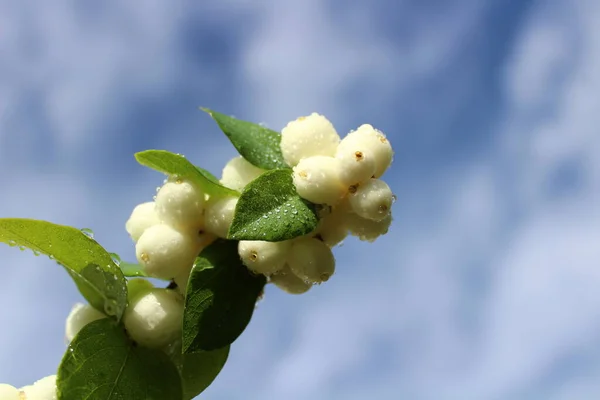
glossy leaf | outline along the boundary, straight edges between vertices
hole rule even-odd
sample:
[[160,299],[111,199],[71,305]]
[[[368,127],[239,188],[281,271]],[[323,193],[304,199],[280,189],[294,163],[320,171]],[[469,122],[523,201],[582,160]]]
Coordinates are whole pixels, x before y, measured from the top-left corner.
[[122,272],[125,277],[147,277],[141,265],[137,263],[121,262],[119,266]]
[[200,351],[209,351],[224,347],[234,342],[245,329],[251,318],[258,298],[263,290],[266,280],[264,276],[252,274],[242,263],[237,253],[237,242],[223,240],[219,240],[208,247],[200,254],[192,270],[187,289],[183,327],[183,352],[188,353]]
[[58,400],[86,399],[91,400],[162,400],[169,399],[178,400],[183,398],[182,382],[176,367],[166,354],[159,350],[149,349],[135,345],[127,336],[122,327],[107,319],[102,319],[86,325],[71,342],[58,369],[57,380]]
[[176,175],[184,179],[188,179],[202,189],[207,194],[217,196],[237,196],[239,193],[220,184],[213,175],[201,168],[195,166],[183,156],[163,150],[146,150],[135,154],[136,160],[141,164],[148,167],[168,175]]
[[185,400],[192,399],[204,391],[216,378],[224,366],[228,358],[230,346],[225,347],[211,351],[182,354],[181,341],[168,346],[165,351],[171,358],[177,367],[181,375]]
[[283,158],[280,148],[281,135],[277,132],[257,124],[250,122],[237,119],[205,108],[200,109],[208,113],[217,123],[220,128],[226,135],[237,150],[247,161],[256,166],[267,170],[288,167]]
[[292,171],[287,169],[268,171],[246,186],[238,201],[233,220],[228,235],[229,239],[240,240],[280,241],[287,240],[310,233],[316,228],[318,221],[315,206],[301,198],[296,192],[292,177]]
[[93,239],[78,229],[44,221],[27,219],[0,219],[0,241],[13,246],[22,246],[30,249],[37,253],[45,254],[63,266],[71,276],[82,294],[92,306],[109,315],[120,319],[127,305],[127,291],[125,278],[109,253]]

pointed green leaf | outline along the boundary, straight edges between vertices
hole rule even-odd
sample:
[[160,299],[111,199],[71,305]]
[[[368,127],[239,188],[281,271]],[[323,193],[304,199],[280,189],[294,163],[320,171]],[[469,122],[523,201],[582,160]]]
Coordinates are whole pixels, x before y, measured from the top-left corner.
[[122,272],[125,277],[147,277],[141,265],[136,263],[122,262],[119,265],[119,266]]
[[209,114],[217,123],[220,128],[226,135],[237,150],[247,161],[256,166],[267,170],[288,167],[283,158],[280,147],[281,135],[277,132],[269,129],[257,124],[237,119],[211,110],[206,108],[200,108]]
[[224,366],[228,358],[230,346],[226,346],[212,351],[184,354],[181,374],[184,388],[184,399],[192,399],[204,391],[216,378]]
[[176,175],[182,178],[190,180],[200,187],[206,194],[218,196],[238,196],[239,193],[220,184],[214,176],[203,169],[195,166],[183,156],[163,150],[146,150],[135,154],[136,160],[143,165],[168,175]]
[[14,218],[16,219],[0,219],[0,241],[13,246],[23,246],[31,249],[36,252],[45,254],[63,266],[71,276],[82,294],[90,304],[99,310],[120,320],[127,304],[127,291],[125,278],[107,251],[93,239],[89,237],[78,229],[72,227],[59,225],[44,221]]
[[315,229],[318,221],[314,206],[300,197],[297,193],[292,178],[292,171],[287,169],[268,171],[246,186],[238,201],[233,220],[228,235],[230,239],[245,240],[283,241],[310,233]]
[[59,367],[57,377],[57,386],[58,400],[86,399],[91,400],[149,400],[182,399],[182,382],[176,367],[166,354],[159,350],[149,349],[135,345],[127,336],[122,328],[108,319],[103,319],[88,324],[81,330],[70,344]]
[[182,378],[184,396],[184,400],[192,399],[204,391],[216,378],[224,366],[228,358],[230,346],[225,347],[211,351],[182,354],[182,350],[181,341],[168,346],[165,351],[173,361],[177,367]]
[[262,275],[252,274],[242,263],[238,255],[237,242],[233,241],[219,240],[202,251],[193,268],[188,284],[185,305],[183,328],[183,352],[188,353],[213,350],[224,347],[234,342],[245,329],[249,322],[254,311],[256,302],[266,283],[266,278]]

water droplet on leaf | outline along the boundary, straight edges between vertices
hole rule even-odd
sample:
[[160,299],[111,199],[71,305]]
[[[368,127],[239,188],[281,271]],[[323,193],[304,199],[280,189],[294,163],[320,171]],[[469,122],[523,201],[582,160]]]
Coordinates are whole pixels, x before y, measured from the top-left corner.
[[94,239],[94,235],[93,231],[89,228],[85,228],[81,229],[81,232],[85,234],[85,235],[91,239]]

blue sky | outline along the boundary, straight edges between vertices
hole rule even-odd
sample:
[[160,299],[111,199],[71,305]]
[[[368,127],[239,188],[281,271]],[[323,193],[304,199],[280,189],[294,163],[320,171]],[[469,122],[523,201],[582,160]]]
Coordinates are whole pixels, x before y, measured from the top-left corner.
[[[338,265],[334,279],[302,296],[293,297],[270,288],[245,334],[233,345],[229,363],[203,398],[279,400],[360,399],[596,399],[600,394],[600,138],[600,27],[600,2],[589,0],[332,1],[228,0],[195,2],[155,0],[141,2],[0,0],[0,217],[28,217],[93,229],[100,244],[130,260],[135,252],[123,226],[134,205],[149,200],[163,177],[136,164],[132,153],[153,148],[177,151],[216,174],[236,152],[209,117],[196,109],[201,105],[280,130],[288,121],[314,111],[327,115],[342,134],[366,122],[386,132],[397,152],[393,168],[384,176],[398,197],[391,232],[371,245],[352,240],[336,250]],[[0,381],[22,386],[54,372],[64,351],[64,318],[80,297],[66,274],[49,260],[5,246],[0,248],[3,282],[0,313]]]

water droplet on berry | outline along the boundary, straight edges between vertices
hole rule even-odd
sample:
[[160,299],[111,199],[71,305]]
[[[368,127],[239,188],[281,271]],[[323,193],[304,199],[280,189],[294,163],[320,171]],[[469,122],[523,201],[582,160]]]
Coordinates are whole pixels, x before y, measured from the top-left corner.
[[150,259],[148,254],[144,252],[142,253],[141,253],[140,257],[143,262],[148,262],[149,260]]

